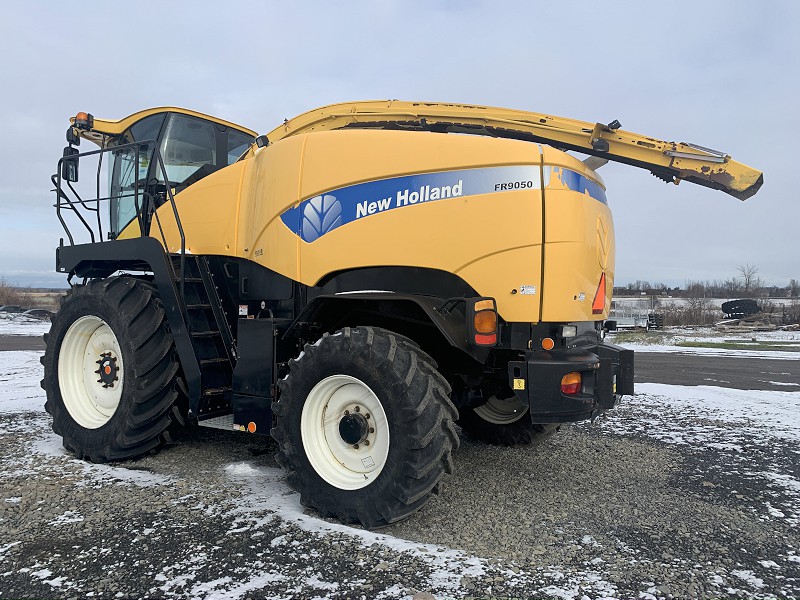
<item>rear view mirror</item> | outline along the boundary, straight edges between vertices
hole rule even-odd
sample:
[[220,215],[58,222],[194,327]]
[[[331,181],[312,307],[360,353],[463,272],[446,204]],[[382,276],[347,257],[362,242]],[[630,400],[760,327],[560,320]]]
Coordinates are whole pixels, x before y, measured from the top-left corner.
[[78,158],[79,150],[70,146],[64,148],[63,153],[63,157],[61,165],[61,178],[70,182],[78,182]]
[[80,138],[77,134],[77,130],[72,127],[69,127],[66,132],[66,138],[67,142],[71,145],[78,146],[80,145]]

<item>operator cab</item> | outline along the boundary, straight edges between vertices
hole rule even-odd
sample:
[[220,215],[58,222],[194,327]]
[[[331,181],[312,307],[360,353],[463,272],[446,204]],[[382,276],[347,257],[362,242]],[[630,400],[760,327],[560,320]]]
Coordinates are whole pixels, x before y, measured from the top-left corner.
[[[207,176],[237,161],[255,140],[256,133],[238,125],[185,109],[164,108],[142,111],[119,121],[98,120],[86,113],[79,113],[67,135],[69,143],[79,144],[78,136],[87,139],[106,149],[111,149],[108,165],[108,198],[110,202],[110,238],[116,238],[142,213],[145,229],[153,210],[165,202],[168,190],[174,195]],[[135,235],[139,235],[139,226],[135,226]]]
[[[177,194],[199,180],[235,162],[256,139],[253,134],[194,115],[171,112],[164,112],[147,116],[129,127],[125,132],[109,141],[110,148],[140,141],[145,143],[137,148],[128,146],[113,155],[109,179],[109,194],[111,201],[111,234],[116,238],[136,216],[137,212],[134,189],[137,184],[154,204],[156,208],[165,201],[167,187]],[[163,166],[153,160],[155,147],[158,147]]]

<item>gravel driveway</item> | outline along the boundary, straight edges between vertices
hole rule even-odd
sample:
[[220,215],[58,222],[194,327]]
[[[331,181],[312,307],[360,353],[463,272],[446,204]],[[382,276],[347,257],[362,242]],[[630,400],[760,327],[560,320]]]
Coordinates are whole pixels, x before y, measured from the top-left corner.
[[52,432],[37,385],[38,357],[36,352],[5,352],[0,369],[0,598],[151,598],[184,597],[215,598],[404,598],[425,590],[438,598],[642,598],[800,597],[800,393],[640,384],[638,395],[593,424],[569,425],[540,448],[496,448],[465,438],[455,457],[456,472],[439,495],[411,519],[374,533],[340,525],[303,510],[274,461],[269,439],[203,428],[191,431],[174,447],[158,455],[111,466],[81,463],[64,454]]

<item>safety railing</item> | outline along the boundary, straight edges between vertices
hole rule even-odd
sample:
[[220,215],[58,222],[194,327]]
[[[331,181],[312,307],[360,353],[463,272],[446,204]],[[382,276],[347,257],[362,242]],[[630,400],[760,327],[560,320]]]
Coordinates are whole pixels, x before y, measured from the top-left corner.
[[[176,272],[173,259],[168,260],[174,281],[179,281],[181,309],[185,313],[184,293],[185,283],[186,239],[163,159],[154,140],[144,140],[76,154],[66,155],[59,160],[57,171],[51,178],[56,196],[56,213],[71,245],[76,245],[75,236],[65,218],[66,213],[74,215],[88,234],[91,244],[104,241],[103,217],[101,207],[108,202],[109,210],[105,212],[109,220],[108,238],[113,239],[110,223],[110,201],[133,198],[135,217],[138,223],[140,236],[149,236],[154,219],[165,251],[171,255],[158,208],[168,202],[180,237],[180,250],[179,254],[180,278]],[[135,175],[129,189],[121,190],[115,194],[101,194],[102,177],[104,157],[108,155],[119,155],[132,152],[134,161],[129,165]],[[83,197],[72,181],[63,178],[65,163],[72,163],[76,172],[80,159],[97,156],[97,163],[94,197]],[[144,167],[149,176],[139,179],[140,167]],[[110,168],[114,168],[113,162],[109,161]]]

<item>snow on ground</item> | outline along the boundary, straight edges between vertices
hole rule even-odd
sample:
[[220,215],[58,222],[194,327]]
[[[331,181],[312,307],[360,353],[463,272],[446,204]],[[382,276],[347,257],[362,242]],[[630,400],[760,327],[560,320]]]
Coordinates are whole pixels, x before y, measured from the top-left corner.
[[[675,328],[648,332],[620,332],[621,341],[616,341],[617,335],[613,334],[608,336],[607,341],[631,348],[638,352],[678,353],[708,356],[741,357],[746,358],[766,358],[784,360],[800,360],[800,331],[780,330],[759,332],[729,332],[723,327]],[[740,348],[732,349],[713,347],[700,347],[680,346],[681,343],[717,344],[726,343],[735,343]],[[782,349],[765,349],[761,346],[765,343],[774,348]]]
[[49,331],[51,323],[49,321],[31,318],[20,314],[4,313],[0,313],[0,335],[40,336]]
[[40,385],[43,369],[40,363],[41,352],[31,351],[13,351],[9,352],[0,352],[0,412],[13,413],[27,411],[43,411],[44,393]]
[[[713,387],[689,387],[646,383],[637,385],[638,392],[603,421],[603,430],[610,434],[639,436],[715,453],[719,464],[709,469],[739,477],[743,485],[759,486],[770,493],[762,508],[763,519],[781,519],[796,525],[800,524],[800,482],[790,470],[800,459],[796,444],[800,441],[800,391],[744,391]],[[433,569],[428,581],[432,589],[458,595],[463,577],[478,577],[499,569],[487,560],[458,551],[340,525],[309,515],[300,505],[299,496],[288,487],[282,471],[243,461],[225,465],[224,474],[232,486],[245,491],[235,507],[217,507],[233,519],[232,533],[258,529],[266,522],[278,517],[312,534],[342,533],[366,547],[377,544],[424,559]],[[155,486],[171,484],[169,477],[128,468],[89,464],[69,459],[61,448],[59,439],[49,431],[49,422],[43,409],[44,395],[38,383],[41,377],[40,352],[0,352],[0,413],[17,413],[30,415],[25,424],[6,424],[7,432],[23,425],[38,434],[30,450],[35,455],[61,458],[82,467],[86,484],[91,486],[118,485]],[[612,599],[618,597],[615,586],[604,579],[603,565],[594,565],[597,570],[561,572],[558,568],[533,571],[500,571],[507,582],[531,594],[531,582],[536,581],[540,597],[576,599],[585,595]],[[203,563],[194,555],[171,571],[183,575],[163,578],[161,590],[168,594],[186,583],[178,578],[190,572],[198,575],[190,594],[197,597],[234,599],[244,597],[282,574],[254,568],[251,579],[235,583],[223,581],[199,581]],[[747,595],[756,594],[763,582],[748,569],[729,573],[739,579]],[[76,522],[84,517],[67,511],[57,518],[58,524]],[[643,582],[640,598],[654,598],[654,588]],[[769,454],[785,442],[793,456]],[[757,468],[753,461],[754,452],[763,459]],[[794,554],[785,560],[798,560]],[[328,582],[316,581],[318,587]]]
[[781,360],[796,360],[800,359],[800,352],[794,351],[764,350],[728,349],[720,348],[689,347],[673,345],[650,344],[631,342],[625,342],[620,345],[633,349],[635,352],[650,353],[676,353],[706,356],[736,357],[743,358],[761,358]]

